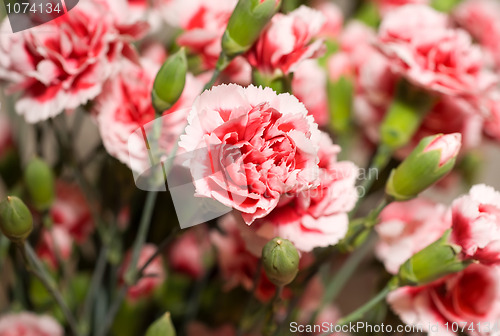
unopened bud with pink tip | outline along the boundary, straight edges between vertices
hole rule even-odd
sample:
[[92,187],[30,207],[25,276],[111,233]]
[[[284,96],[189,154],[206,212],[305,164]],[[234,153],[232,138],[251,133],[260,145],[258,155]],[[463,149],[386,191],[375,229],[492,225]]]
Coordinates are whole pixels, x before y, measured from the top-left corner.
[[444,134],[440,134],[424,138],[420,142],[408,157],[396,168],[392,171],[386,186],[386,193],[398,201],[402,201],[411,199],[415,197],[421,192],[429,187],[450,172],[454,165],[461,146],[461,134],[457,133],[442,135]]

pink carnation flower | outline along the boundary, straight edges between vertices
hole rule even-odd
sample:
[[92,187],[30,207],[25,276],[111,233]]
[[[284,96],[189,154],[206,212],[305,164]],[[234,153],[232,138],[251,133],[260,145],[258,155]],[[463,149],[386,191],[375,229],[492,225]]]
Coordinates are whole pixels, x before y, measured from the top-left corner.
[[[192,0],[173,0],[173,6],[179,10],[179,25],[184,31],[177,39],[178,44],[186,47],[192,52],[201,57],[203,69],[208,70],[214,69],[222,49],[221,42],[222,37],[230,17],[236,5],[237,0],[220,0],[214,1]],[[251,67],[243,57],[236,57],[223,72],[223,77],[228,77],[229,82],[235,82],[242,85],[248,85],[251,81]]]
[[91,215],[89,206],[82,192],[78,186],[74,184],[70,184],[59,180],[56,184],[56,198],[50,210],[50,215],[55,226],[65,230],[79,243],[84,243],[92,232],[94,228],[94,224]]
[[341,8],[336,4],[332,2],[328,1],[319,1],[318,4],[313,3],[313,7],[321,12],[325,16],[325,21],[323,26],[320,31],[319,36],[328,38],[332,39],[336,39],[339,35],[341,33],[344,20],[343,14]]
[[319,187],[313,190],[309,190],[282,199],[279,206],[264,218],[259,220],[255,224],[255,232],[262,237],[264,242],[278,236],[290,240],[301,251],[308,252],[317,247],[324,247],[335,244],[346,235],[348,227],[348,213],[354,206],[358,197],[355,183],[358,172],[357,167],[352,163],[347,161],[337,162],[336,158],[341,148],[333,144],[327,133],[322,133],[320,150],[319,151],[320,183]]
[[[142,137],[140,143],[129,145],[129,137],[138,129],[155,120],[155,112],[151,102],[151,92],[155,76],[161,64],[149,59],[143,58],[141,66],[125,61],[119,74],[107,82],[102,93],[97,97],[95,107],[93,112],[95,116],[104,145],[109,154],[136,170],[144,171],[149,168],[149,156]],[[203,87],[203,83],[188,73],[183,93],[175,105],[165,113],[161,120],[162,128],[162,136],[158,143],[165,152],[169,153],[183,132],[187,122],[187,112],[186,108],[190,106]]]
[[451,218],[450,213],[444,205],[434,203],[423,199],[418,198],[410,201],[394,203],[387,206],[379,216],[380,223],[375,227],[380,239],[376,247],[376,255],[384,264],[387,271],[393,274],[398,273],[399,267],[410,257],[441,237],[445,231],[451,227]]
[[500,4],[495,0],[468,0],[463,2],[454,10],[453,15],[454,19],[462,28],[466,30],[481,44],[488,55],[492,63],[496,64],[497,67],[500,68],[500,46],[498,42],[500,39]]
[[181,136],[180,147],[192,156],[185,165],[190,168],[196,190],[196,196],[212,198],[227,206],[240,211],[246,223],[251,224],[255,219],[264,217],[276,207],[284,194],[294,194],[317,187],[318,181],[318,162],[317,153],[321,134],[311,116],[307,116],[307,111],[296,98],[288,94],[277,94],[270,88],[263,89],[252,86],[245,88],[233,84],[218,86],[206,91],[195,101],[188,118],[189,123],[185,135]]
[[500,264],[500,193],[496,191],[491,187],[484,185],[475,185],[471,189],[468,195],[463,196],[454,201],[452,205],[452,241],[462,247],[462,251],[464,258],[477,260],[484,264]]
[[[394,98],[396,85],[401,76],[391,71],[392,66],[389,59],[372,46],[372,35],[360,23],[355,26],[348,27],[342,36],[342,46],[346,51],[342,52],[344,60],[337,60],[331,59],[339,68],[339,63],[344,63],[345,72],[353,74],[355,87],[354,108],[355,118],[361,126],[369,140],[375,143],[379,141],[379,132],[380,124],[384,118]],[[469,100],[459,97],[444,95],[425,117],[409,145],[403,148],[396,153],[398,157],[405,158],[423,137],[440,133],[448,134],[457,132],[462,134],[463,149],[467,150],[478,146],[482,138],[483,125],[485,116],[477,110]],[[349,41],[357,41],[356,45],[352,46]],[[342,70],[332,69],[330,71],[340,72]]]
[[67,14],[45,24],[16,34],[7,33],[9,20],[4,20],[2,28],[3,32],[0,36],[0,78],[9,84],[9,92],[24,91],[16,104],[16,109],[28,122],[33,123],[53,117],[66,109],[73,109],[95,97],[101,92],[103,84],[116,69],[120,59],[124,56],[134,59],[135,55],[130,41],[140,36],[145,30],[146,26],[139,24],[128,25],[119,23],[103,1],[89,0],[80,3]]
[[[166,272],[163,263],[162,258],[158,256],[148,265],[144,271],[143,277],[134,285],[129,288],[127,294],[128,298],[133,301],[139,300],[139,299],[151,296],[152,294],[158,287],[162,285],[166,278]],[[137,266],[137,269],[142,268],[149,259],[156,251],[156,246],[149,244],[145,244],[141,250]],[[120,270],[122,278],[129,267],[132,257],[132,251],[129,251],[126,255]]]
[[314,58],[320,55],[323,50],[323,40],[312,41],[321,31],[325,19],[321,12],[317,11],[305,6],[302,6],[287,15],[278,13],[274,15],[270,23],[247,54],[247,58],[251,65],[260,71],[267,74],[273,74],[277,71],[287,74],[295,71],[300,62],[309,58]]
[[180,25],[185,31],[181,34],[177,40],[179,45],[186,46],[196,53],[201,55],[206,67],[210,69],[214,68],[221,51],[221,39],[233,10],[237,2],[236,0],[221,0],[217,1],[191,1],[190,8],[186,7],[185,9],[187,13]]
[[388,58],[394,71],[402,75],[415,85],[431,91],[447,95],[467,97],[472,100],[478,99],[497,82],[497,77],[485,69],[484,58],[480,48],[472,44],[472,38],[463,30],[449,28],[446,16],[426,6],[420,5],[408,5],[391,12],[385,17],[381,24],[378,36],[380,48]]
[[[488,335],[488,331],[484,329],[481,333],[477,332],[478,322],[483,326],[490,322],[493,327],[500,317],[500,270],[495,267],[473,264],[461,272],[447,277],[425,286],[419,287],[402,287],[390,293],[387,299],[392,309],[407,325],[420,325],[429,335],[450,336],[456,335],[451,330],[451,325],[456,322],[469,335]],[[444,324],[448,322],[448,329]]]
[[11,314],[7,314],[0,317],[0,336],[63,336],[64,333],[63,329],[55,319],[49,316],[39,316],[29,312],[21,312],[23,313]]
[[50,230],[42,230],[41,238],[37,246],[36,251],[39,258],[45,261],[52,269],[56,269],[59,265],[59,261],[64,262],[68,261],[71,256],[74,240],[68,231],[63,228],[55,226]]

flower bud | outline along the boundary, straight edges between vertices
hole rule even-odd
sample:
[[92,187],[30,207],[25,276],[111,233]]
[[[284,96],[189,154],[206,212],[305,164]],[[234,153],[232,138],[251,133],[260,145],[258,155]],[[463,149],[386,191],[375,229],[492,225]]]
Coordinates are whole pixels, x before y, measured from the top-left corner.
[[170,108],[175,104],[181,95],[184,89],[188,67],[188,64],[184,48],[181,48],[179,51],[169,57],[162,66],[158,72],[155,79],[152,91],[152,103],[158,114]]
[[231,59],[249,50],[257,39],[263,29],[272,17],[278,10],[282,0],[239,0],[230,18],[222,39],[222,49],[225,56]]
[[444,233],[442,237],[422,250],[418,252],[401,265],[398,274],[401,287],[406,285],[415,286],[423,285],[431,282],[450,274],[464,270],[472,261],[463,261],[460,257],[461,247],[449,242],[449,237],[451,233],[451,228]]
[[22,243],[29,235],[33,228],[33,219],[31,213],[23,201],[18,198],[13,196],[9,196],[0,203],[0,229],[6,237],[15,243]]
[[146,336],[175,336],[176,334],[173,324],[171,320],[171,317],[169,312],[167,312],[160,318],[153,323],[148,329],[146,333]]
[[440,134],[424,138],[406,159],[396,168],[391,173],[386,185],[386,193],[399,201],[409,200],[415,197],[421,192],[439,180],[445,175],[450,172],[454,165],[461,146],[461,134],[457,133],[444,135]]
[[34,158],[27,164],[24,174],[24,179],[27,190],[36,209],[41,211],[46,210],[51,206],[55,196],[55,191],[54,176],[52,170],[46,162],[38,158]]
[[380,127],[381,142],[390,149],[395,150],[407,145],[419,127],[425,114],[429,111],[435,100],[429,93],[414,87],[405,81],[401,81],[398,85],[395,97]]
[[288,240],[277,237],[267,243],[262,250],[262,260],[264,269],[269,280],[277,286],[284,286],[292,282],[295,278],[298,272],[299,258],[298,252],[293,244]]

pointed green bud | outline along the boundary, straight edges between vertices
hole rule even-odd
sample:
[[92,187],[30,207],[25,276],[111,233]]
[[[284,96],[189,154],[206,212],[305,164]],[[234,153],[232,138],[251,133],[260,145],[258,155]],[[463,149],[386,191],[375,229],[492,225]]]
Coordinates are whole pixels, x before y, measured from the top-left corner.
[[421,140],[417,146],[407,158],[396,168],[391,173],[386,185],[386,193],[391,196],[397,201],[405,201],[413,198],[439,180],[452,170],[461,146],[461,134],[457,133],[444,135],[440,134],[427,137]]
[[156,111],[160,114],[174,105],[180,97],[184,89],[188,67],[188,63],[184,48],[181,48],[180,50],[168,57],[168,58],[157,73],[152,90],[152,102]]
[[22,243],[30,234],[33,228],[33,221],[32,214],[22,200],[13,196],[9,196],[0,203],[0,229],[5,236],[15,243]]
[[24,176],[24,181],[31,200],[36,209],[41,211],[46,210],[52,205],[55,197],[55,190],[54,175],[52,169],[46,162],[39,158],[33,158],[28,164],[25,169]]
[[381,142],[385,145],[393,150],[400,148],[408,144],[411,139],[421,124],[422,120],[425,115],[431,108],[435,101],[434,97],[430,96],[428,92],[416,88],[407,82],[403,80],[397,86],[395,97],[380,127]]
[[262,261],[264,269],[269,280],[277,286],[284,286],[292,282],[295,278],[298,272],[299,260],[299,255],[297,250],[293,244],[288,240],[277,237],[267,243],[262,250]]
[[261,32],[272,17],[278,10],[282,0],[239,0],[230,18],[222,39],[222,49],[225,56],[231,59],[249,50],[258,38]]
[[145,336],[175,336],[176,334],[173,324],[171,320],[171,317],[169,312],[167,312],[160,318],[153,323],[148,329]]
[[401,287],[406,285],[415,286],[423,285],[439,279],[447,275],[464,270],[472,261],[463,261],[460,257],[461,247],[449,242],[449,237],[451,233],[451,228],[444,233],[442,237],[422,250],[418,252],[405,262],[399,269],[398,276]]

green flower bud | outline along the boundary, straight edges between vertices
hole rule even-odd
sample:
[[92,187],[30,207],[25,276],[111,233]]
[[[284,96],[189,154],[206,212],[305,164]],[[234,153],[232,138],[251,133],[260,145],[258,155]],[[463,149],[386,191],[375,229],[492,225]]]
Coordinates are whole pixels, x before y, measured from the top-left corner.
[[449,242],[449,237],[451,233],[451,228],[444,233],[442,237],[422,250],[418,252],[406,261],[399,269],[398,276],[401,286],[409,285],[414,286],[423,285],[439,279],[447,275],[461,271],[470,265],[471,261],[463,261],[460,257],[461,247]]
[[160,318],[151,325],[148,329],[146,333],[146,336],[175,336],[176,334],[173,324],[171,320],[171,317],[169,312],[167,312]]
[[33,228],[33,221],[32,214],[22,200],[13,196],[9,196],[0,203],[0,229],[6,237],[15,243],[22,243],[30,234]]
[[257,39],[263,29],[272,17],[278,10],[282,0],[239,0],[230,18],[226,29],[222,38],[222,49],[225,56],[231,59],[249,50]]
[[434,98],[425,91],[420,90],[414,87],[405,81],[401,81],[397,87],[396,95],[380,127],[381,142],[389,148],[395,150],[408,144],[420,125],[424,116],[430,109],[434,103]]
[[155,79],[152,91],[152,102],[157,113],[161,113],[174,105],[180,97],[184,89],[188,67],[188,63],[184,48],[181,48],[179,51],[169,57],[162,66],[158,72]]
[[284,286],[292,282],[295,278],[298,272],[299,258],[298,252],[293,244],[288,240],[277,237],[267,243],[262,250],[262,261],[264,269],[269,280],[277,286]]
[[461,146],[461,135],[458,133],[444,135],[440,134],[424,138],[406,159],[396,168],[391,173],[386,185],[386,193],[398,201],[405,201],[413,198],[450,172],[454,165]]
[[38,158],[34,158],[27,164],[24,174],[24,181],[32,202],[36,209],[41,211],[46,210],[52,205],[55,197],[55,191],[54,176],[51,167],[44,161]]

